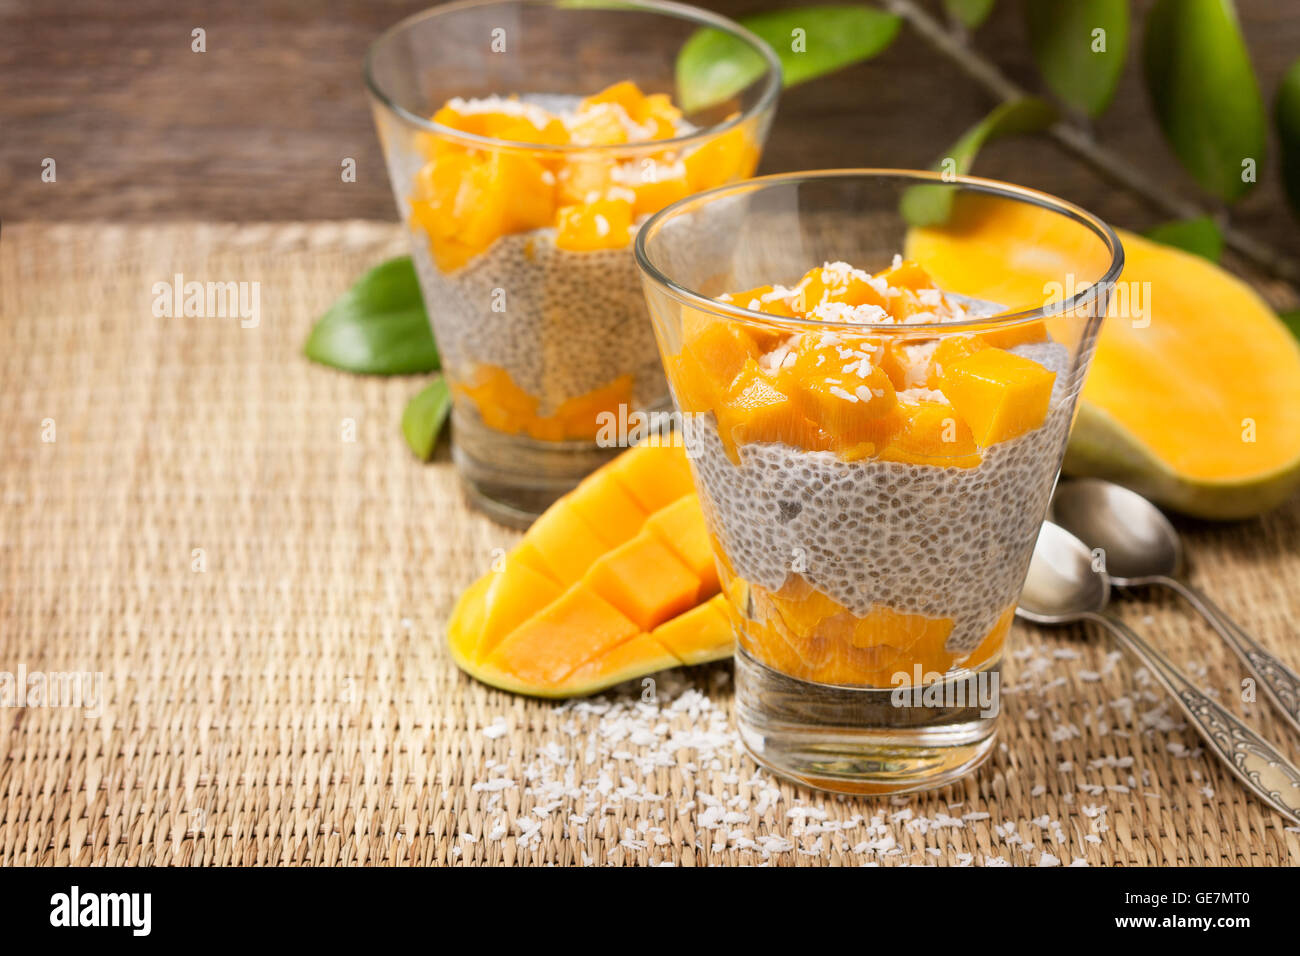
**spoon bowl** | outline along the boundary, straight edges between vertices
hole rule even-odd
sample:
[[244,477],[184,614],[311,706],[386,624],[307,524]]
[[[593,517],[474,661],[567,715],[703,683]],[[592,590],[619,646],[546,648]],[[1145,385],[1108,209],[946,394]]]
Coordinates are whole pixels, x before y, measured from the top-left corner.
[[1158,508],[1139,494],[1118,485],[1098,479],[1079,479],[1061,483],[1053,496],[1050,514],[1053,521],[1090,546],[1103,550],[1106,572],[1114,583],[1125,586],[1149,583],[1159,578],[1176,576],[1183,566],[1183,551],[1178,532]]
[[1040,530],[1016,613],[1023,618],[1041,624],[1062,624],[1077,620],[1089,613],[1101,613],[1109,602],[1109,587],[1106,577],[1094,570],[1092,554],[1078,538],[1052,522],[1044,522]]

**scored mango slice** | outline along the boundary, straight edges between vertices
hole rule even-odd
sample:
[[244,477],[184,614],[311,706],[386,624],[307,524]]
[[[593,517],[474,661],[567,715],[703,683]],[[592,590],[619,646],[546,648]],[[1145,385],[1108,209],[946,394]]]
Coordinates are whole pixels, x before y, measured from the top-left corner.
[[618,609],[603,598],[585,580],[575,584],[558,599],[540,610],[504,639],[485,661],[524,682],[555,685],[585,663],[641,633],[641,629]]
[[647,631],[691,607],[699,595],[701,582],[664,543],[652,534],[647,533],[636,537],[601,557],[588,572],[587,579],[594,590],[623,610],[642,630]]
[[491,576],[484,597],[484,611],[476,645],[476,656],[484,657],[493,650],[499,642],[534,613],[537,607],[549,604],[560,596],[563,589],[555,581],[518,560],[507,559],[505,569]]
[[719,588],[719,578],[710,538],[699,499],[690,487],[685,494],[658,510],[647,519],[645,527],[671,549],[701,582],[701,593],[716,593]]
[[631,449],[592,475],[543,514],[502,564],[471,585],[459,599],[448,625],[448,643],[454,661],[471,676],[496,687],[533,696],[566,697],[591,694],[618,683],[667,668],[724,659],[732,653],[733,631],[725,600],[719,593],[718,576],[702,511],[693,490],[688,462],[681,446],[663,440]]
[[717,594],[707,601],[657,627],[651,636],[688,666],[719,659],[719,649],[726,648],[726,654],[730,653],[733,641],[733,628],[726,598],[723,594]]

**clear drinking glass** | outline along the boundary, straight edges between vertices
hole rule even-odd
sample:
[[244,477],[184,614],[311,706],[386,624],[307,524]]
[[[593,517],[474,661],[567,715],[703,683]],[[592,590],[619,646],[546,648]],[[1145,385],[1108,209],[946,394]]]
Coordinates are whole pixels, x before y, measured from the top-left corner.
[[1002,654],[1037,533],[1060,467],[1074,410],[1122,259],[1121,245],[1107,225],[1076,207],[1035,191],[985,180],[897,170],[844,170],[765,177],[695,195],[666,208],[644,225],[635,243],[643,284],[736,629],[736,704],[740,733],[754,759],[785,776],[833,791],[882,792],[928,788],[951,781],[979,763],[993,747]]
[[[401,22],[379,37],[366,56],[366,78],[398,208],[412,233],[414,259],[453,396],[453,457],[474,499],[497,518],[522,526],[615,452],[629,414],[669,407],[669,399],[634,265],[631,235],[646,217],[677,198],[753,175],[780,88],[780,65],[770,48],[734,23],[700,9],[654,0],[475,0],[439,6]],[[728,35],[753,50],[753,76],[723,100],[674,112],[690,94],[677,88],[676,60],[684,44],[705,27]],[[534,108],[556,113],[628,80],[645,96],[626,99],[626,85],[608,93],[611,107],[577,133],[567,123],[557,127]],[[474,101],[494,97],[518,100],[492,108],[519,115],[485,119]],[[665,138],[639,141],[628,122]]]

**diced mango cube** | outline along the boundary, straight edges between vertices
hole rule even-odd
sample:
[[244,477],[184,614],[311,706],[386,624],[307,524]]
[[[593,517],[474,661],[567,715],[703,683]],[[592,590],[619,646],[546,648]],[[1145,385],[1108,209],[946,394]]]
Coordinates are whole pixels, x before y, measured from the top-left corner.
[[587,112],[602,104],[616,104],[622,107],[629,117],[638,122],[645,108],[645,98],[638,86],[630,80],[623,80],[609,86],[597,93],[583,99],[579,105],[579,113]]
[[557,177],[557,201],[566,205],[585,205],[590,198],[603,196],[613,183],[611,162],[602,158],[575,158],[566,162]]
[[652,635],[643,633],[623,643],[616,645],[577,668],[564,680],[563,689],[581,689],[597,682],[604,686],[614,685],[633,678],[679,666],[682,661]]
[[874,364],[880,351],[872,339],[810,333],[800,337],[792,366],[783,368],[777,377],[778,387],[791,392],[801,413],[825,431],[840,449],[865,443],[879,444],[892,432],[893,424],[887,417],[896,403],[895,388],[886,373]]
[[551,118],[540,124],[534,122],[525,116],[509,114],[486,114],[488,118],[486,135],[503,141],[546,145],[563,145],[568,143],[570,138],[567,127],[559,118]]
[[605,102],[595,104],[579,112],[568,125],[569,134],[573,143],[585,146],[596,146],[617,145],[627,143],[629,139],[627,126],[625,120],[629,118],[623,108],[615,103]]
[[694,486],[684,448],[666,444],[643,444],[629,450],[618,457],[609,467],[613,475],[652,518],[662,509],[693,492]]
[[844,446],[866,442],[877,443],[886,438],[892,429],[884,419],[896,404],[895,388],[883,370],[870,364],[869,359],[829,362],[818,367],[816,350],[799,356],[793,369],[785,371],[780,380],[784,383],[788,378],[793,384],[792,392],[802,413],[832,437],[838,445]]
[[795,309],[802,315],[810,315],[820,304],[835,303],[853,306],[864,305],[885,306],[887,300],[873,285],[867,277],[857,274],[857,270],[829,269],[818,267],[809,271],[795,287]]
[[890,287],[900,289],[908,289],[914,292],[935,287],[933,281],[925,269],[913,260],[902,260],[897,264],[883,270],[876,274],[876,278],[884,280]]
[[643,630],[649,630],[692,606],[697,600],[701,583],[669,548],[649,532],[636,536],[604,555],[593,564],[585,577],[591,587]]
[[933,355],[938,347],[934,337],[903,336],[890,336],[883,341],[880,365],[886,372],[895,386],[900,391],[920,386],[935,387],[930,380],[933,363]]
[[684,308],[682,322],[683,347],[670,368],[678,398],[683,410],[703,412],[715,408],[747,361],[753,361],[760,354],[758,345],[746,328],[739,323],[713,317],[694,309]]
[[487,164],[488,185],[484,187],[505,197],[503,232],[508,233],[527,231],[552,225],[555,213],[555,193],[554,178],[539,161],[527,153],[516,150],[497,150],[492,152]]
[[652,636],[684,664],[691,665],[719,659],[731,654],[734,642],[734,632],[725,596],[717,595],[708,601],[662,624],[652,632]]
[[982,458],[970,429],[950,405],[940,402],[927,402],[900,404],[899,410],[903,418],[902,425],[880,452],[880,459],[905,463],[966,468],[978,466]]
[[568,496],[573,511],[585,521],[608,546],[619,545],[636,535],[641,530],[648,513],[637,503],[608,469],[602,469],[589,476]]
[[658,163],[647,157],[636,164],[630,185],[636,197],[633,211],[635,216],[653,214],[671,203],[690,195],[684,167]]
[[488,663],[527,683],[542,686],[556,685],[584,664],[614,647],[635,637],[642,630],[611,604],[599,595],[584,581],[578,581],[556,600],[522,624],[503,640],[488,657]]
[[556,221],[557,234],[556,247],[573,251],[588,251],[626,247],[630,241],[630,230],[632,219],[632,203],[626,199],[608,198],[585,204],[560,207],[557,212]]
[[1018,345],[1040,343],[1048,340],[1048,331],[1044,321],[1033,321],[978,332],[979,336],[987,345],[1004,349],[1010,349]]
[[484,600],[486,609],[473,655],[475,660],[482,660],[511,631],[560,595],[563,589],[549,577],[535,570],[523,561],[512,556],[507,558],[502,569],[486,576],[488,584]]
[[633,117],[640,123],[653,125],[655,139],[665,139],[675,137],[678,132],[678,124],[682,117],[682,112],[673,104],[670,95],[663,93],[645,95],[641,112]]
[[714,551],[699,498],[693,494],[687,494],[650,515],[646,522],[646,529],[672,550],[700,581],[700,597],[716,593],[720,586]]
[[946,368],[942,380],[942,390],[960,416],[970,427],[976,442],[983,447],[1015,438],[1040,426],[1046,418],[1056,374],[1031,360],[998,348],[988,348],[976,352]]
[[651,125],[652,138],[668,138],[675,135],[677,121],[681,118],[681,111],[673,105],[669,95],[662,93],[645,95],[633,81],[621,81],[582,101],[578,111],[587,111],[603,104],[615,104],[621,107],[633,122],[644,126]]
[[750,176],[757,163],[757,151],[749,141],[745,127],[739,126],[713,137],[684,157],[686,176],[692,192],[697,192]]
[[934,388],[939,387],[944,369],[978,351],[990,345],[982,336],[972,335],[948,335],[941,338],[931,358],[931,364],[926,381],[927,387]]
[[477,112],[461,112],[449,105],[444,105],[432,115],[432,121],[441,126],[479,136],[488,136],[488,124],[490,115],[487,111]]
[[580,579],[595,560],[607,550],[608,544],[573,507],[572,494],[563,498],[540,516],[530,528],[526,540],[514,551],[514,557],[551,578],[559,584],[567,586]]
[[830,438],[813,421],[807,418],[792,400],[789,391],[782,390],[774,379],[762,370],[753,359],[749,359],[733,381],[718,410],[719,428],[722,439],[733,459],[737,460],[736,447],[751,442],[777,442],[809,450],[819,450],[830,446]]
[[475,163],[457,193],[452,213],[458,228],[456,239],[477,250],[485,249],[506,231],[509,197],[499,185],[506,180],[497,157],[493,156]]

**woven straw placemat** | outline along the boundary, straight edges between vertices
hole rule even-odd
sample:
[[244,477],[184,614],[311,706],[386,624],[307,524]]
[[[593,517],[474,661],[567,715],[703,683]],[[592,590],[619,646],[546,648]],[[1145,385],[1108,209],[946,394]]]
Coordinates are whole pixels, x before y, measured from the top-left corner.
[[[521,699],[472,682],[453,667],[440,634],[455,597],[516,535],[468,509],[446,456],[428,466],[413,460],[399,433],[400,412],[420,381],[353,377],[306,362],[300,348],[315,316],[367,266],[404,249],[400,229],[385,223],[5,227],[0,252],[0,677],[92,673],[81,707],[35,698],[0,710],[0,864],[1031,864],[1280,864],[1300,860],[1300,833],[1246,794],[1203,750],[1158,688],[1096,633],[1015,628],[999,746],[986,765],[960,783],[929,795],[867,799],[823,795],[776,780],[741,753],[732,727],[729,665],[661,675],[649,701],[638,686],[566,705]],[[1300,507],[1295,502],[1267,518],[1228,526],[1185,525],[1198,579],[1271,648],[1300,667]],[[1124,605],[1125,617],[1292,754],[1299,744],[1261,704],[1240,703],[1241,667],[1183,607],[1167,599]],[[152,287],[181,273],[187,280],[260,282],[260,324],[244,329],[237,318],[155,318]]]

